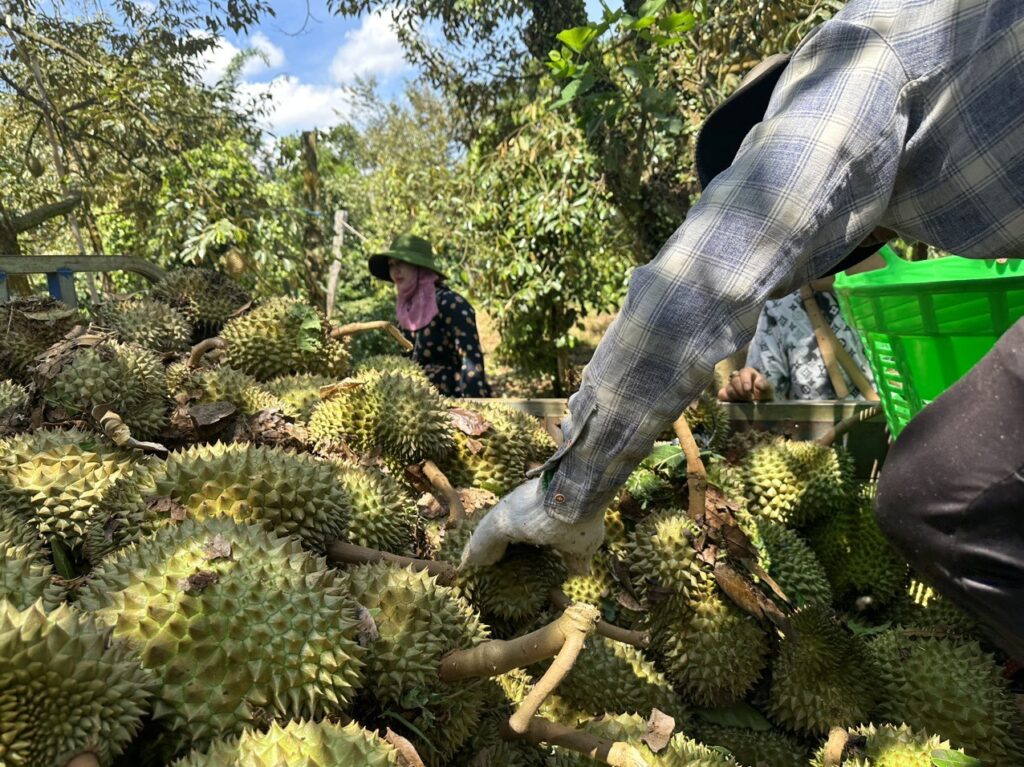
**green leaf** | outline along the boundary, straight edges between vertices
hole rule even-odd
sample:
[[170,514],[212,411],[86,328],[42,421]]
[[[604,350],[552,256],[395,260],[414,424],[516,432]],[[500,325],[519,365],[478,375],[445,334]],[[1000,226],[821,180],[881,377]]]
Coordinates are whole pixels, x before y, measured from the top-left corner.
[[749,704],[742,701],[731,706],[720,708],[699,710],[694,713],[701,720],[722,726],[761,731],[771,730],[772,725],[760,712]]
[[587,46],[597,35],[597,31],[592,26],[580,26],[564,30],[555,37],[576,53],[582,53]]
[[933,751],[931,755],[933,767],[984,767],[984,763],[977,759],[958,752],[942,749],[938,749]]
[[58,539],[54,538],[50,540],[50,545],[56,571],[63,578],[67,580],[74,579],[77,575],[71,557],[70,553],[65,545]]
[[670,469],[675,467],[680,461],[685,461],[685,457],[679,445],[667,443],[657,446],[644,460],[644,464],[653,469],[666,468]]
[[653,16],[659,12],[663,8],[667,1],[668,0],[646,0],[637,12],[638,17]]
[[573,80],[563,87],[560,96],[555,102],[551,104],[551,109],[557,109],[570,103],[574,100],[582,85],[582,80]]
[[657,24],[660,29],[669,33],[684,33],[690,31],[694,26],[696,22],[696,16],[690,11],[681,12],[670,14],[658,20]]

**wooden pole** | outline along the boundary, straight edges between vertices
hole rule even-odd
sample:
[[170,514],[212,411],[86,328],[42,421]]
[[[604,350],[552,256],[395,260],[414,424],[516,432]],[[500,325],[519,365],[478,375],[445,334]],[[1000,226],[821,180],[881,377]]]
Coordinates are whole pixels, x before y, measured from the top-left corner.
[[335,308],[337,287],[340,280],[342,266],[341,257],[344,244],[344,239],[348,214],[347,210],[337,210],[334,214],[334,236],[332,242],[332,261],[329,271],[327,284],[326,307],[326,317],[329,323],[333,316]]

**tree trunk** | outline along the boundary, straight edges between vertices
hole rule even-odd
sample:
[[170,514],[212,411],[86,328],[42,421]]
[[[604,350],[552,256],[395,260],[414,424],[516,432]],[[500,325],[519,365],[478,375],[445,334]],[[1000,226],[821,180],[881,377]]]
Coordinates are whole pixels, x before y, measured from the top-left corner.
[[308,294],[309,302],[316,306],[324,304],[326,295],[319,278],[322,272],[324,238],[319,218],[320,208],[320,192],[321,188],[317,157],[317,140],[315,131],[304,131],[301,135],[301,141],[304,165],[303,176],[303,202],[305,210],[305,224],[303,234],[303,243],[305,270],[303,277]]

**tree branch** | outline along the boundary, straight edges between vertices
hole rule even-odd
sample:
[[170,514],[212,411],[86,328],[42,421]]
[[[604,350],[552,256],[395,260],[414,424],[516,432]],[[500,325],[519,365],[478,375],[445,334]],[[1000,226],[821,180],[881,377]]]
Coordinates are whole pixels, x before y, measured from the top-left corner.
[[688,514],[691,519],[695,520],[703,516],[705,512],[707,481],[706,469],[700,456],[700,452],[684,414],[681,414],[673,424],[673,428],[678,438],[687,461],[687,477],[689,493],[689,503]]
[[65,198],[57,202],[41,206],[29,212],[16,217],[12,222],[14,231],[19,233],[24,232],[39,226],[48,220],[69,213],[82,202],[81,192],[73,191]]
[[612,741],[550,721],[541,717],[533,717],[525,733],[515,733],[507,723],[502,727],[501,736],[507,740],[521,740],[537,745],[544,743],[553,745],[585,755],[599,762],[617,767],[647,767],[648,761],[632,746],[623,742]]
[[401,567],[411,567],[417,570],[424,570],[437,579],[439,583],[446,584],[451,583],[456,575],[456,567],[448,563],[430,560],[417,559],[361,546],[341,541],[336,541],[327,547],[326,553],[328,560],[333,563],[358,564],[370,564],[380,562],[384,562]]

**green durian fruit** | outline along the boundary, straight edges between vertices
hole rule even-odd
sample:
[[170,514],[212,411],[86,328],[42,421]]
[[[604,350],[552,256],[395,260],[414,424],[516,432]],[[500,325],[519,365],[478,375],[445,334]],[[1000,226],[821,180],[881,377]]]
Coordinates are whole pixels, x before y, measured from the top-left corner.
[[747,512],[749,506],[746,494],[746,471],[740,464],[734,463],[717,458],[712,458],[708,466],[709,483],[718,488],[728,501],[732,502],[741,512]]
[[822,735],[835,726],[852,726],[867,719],[877,700],[877,671],[862,640],[850,634],[835,618],[828,607],[812,605],[795,612],[790,619],[792,632],[780,641],[779,654],[773,665],[767,712],[774,722],[794,732],[805,735]]
[[[629,743],[639,753],[648,767],[739,767],[736,761],[730,754],[710,748],[688,737],[681,732],[675,734],[664,749],[655,754],[641,739],[645,735],[647,728],[647,718],[634,715],[606,715],[585,724],[582,729],[604,739]],[[585,767],[594,764],[591,758],[556,747],[554,757],[550,762],[551,767]]]
[[615,558],[624,559],[628,556],[629,548],[629,535],[621,512],[614,504],[604,511],[604,525],[605,533],[603,547]]
[[320,718],[344,713],[361,679],[362,651],[357,642],[357,605],[352,601],[344,575],[328,568],[323,559],[304,552],[297,541],[275,537],[258,527],[220,518],[199,523],[190,520],[158,530],[155,534],[101,562],[79,592],[78,604],[114,628],[115,637],[128,639],[160,683],[153,719],[166,727],[163,743],[169,757],[187,747],[204,748],[215,738],[241,734],[243,730],[277,718]]
[[386,457],[402,465],[412,464],[427,459],[443,464],[455,448],[454,429],[448,410],[441,396],[435,388],[416,377],[395,373],[367,373],[357,378],[372,388],[377,402],[377,420],[374,432],[376,443]]
[[473,733],[448,763],[452,767],[544,767],[546,760],[544,750],[532,744],[521,741],[508,741],[501,738],[501,728],[531,689],[530,677],[522,670],[517,669],[485,681],[487,689],[483,704],[484,711],[479,724]]
[[381,709],[398,713],[410,726],[405,734],[418,745],[426,738],[431,746],[417,749],[424,758],[441,765],[467,740],[478,724],[488,686],[480,679],[445,684],[438,677],[441,658],[451,650],[469,648],[485,640],[486,634],[477,614],[456,590],[441,586],[427,573],[376,564],[350,568],[351,594],[374,618],[378,636],[367,643],[366,674],[366,691]]
[[759,679],[767,663],[770,649],[769,640],[763,628],[750,616],[722,597],[713,581],[708,581],[694,593],[684,607],[678,597],[667,599],[652,610],[651,627],[652,643],[661,657],[664,669],[684,698],[701,707],[711,708],[725,706],[742,699]]
[[184,268],[169,273],[151,288],[152,297],[176,309],[194,329],[194,340],[215,336],[227,321],[250,303],[252,298],[242,287],[223,274],[211,270],[195,268]]
[[754,767],[806,767],[810,756],[809,749],[794,737],[778,731],[771,730],[761,731],[731,727],[699,722],[695,729],[689,732],[699,741],[709,746],[727,749],[742,765]]
[[195,751],[175,763],[173,767],[311,767],[383,767],[400,764],[394,747],[374,733],[364,729],[354,722],[343,726],[329,722],[291,721],[283,725],[275,721],[266,732],[245,730],[240,738],[215,741],[205,752]]
[[[47,561],[46,547],[43,540],[39,535],[35,527],[18,516],[11,510],[0,504],[0,540],[4,541],[6,546],[22,549],[24,555],[43,563]],[[6,443],[0,440],[0,450],[6,449]]]
[[559,697],[576,711],[585,712],[587,718],[603,714],[610,706],[623,713],[635,713],[647,718],[654,707],[675,718],[678,728],[688,720],[689,714],[686,706],[663,675],[644,656],[640,650],[632,646],[597,635],[589,638],[574,665],[557,689]]
[[143,494],[152,490],[150,462],[129,451],[117,448],[98,435],[77,430],[40,430],[11,438],[0,444],[0,503],[49,542],[57,541],[75,558],[95,563],[108,552],[132,540],[148,516]]
[[331,377],[311,374],[298,374],[283,376],[272,379],[265,384],[266,390],[280,401],[282,410],[287,415],[302,423],[307,423],[314,409],[321,401],[320,389],[331,384],[337,380]]
[[[444,467],[450,479],[458,486],[481,488],[502,497],[526,480],[530,451],[529,435],[521,428],[521,422],[511,416],[512,408],[500,405],[485,404],[472,407],[490,426],[480,435],[467,435],[457,428],[452,430],[457,448],[451,462]],[[448,403],[453,408],[466,408],[465,404],[453,400]]]
[[0,427],[6,421],[26,409],[29,401],[28,389],[12,380],[0,380]]
[[695,402],[688,407],[684,412],[688,424],[698,445],[715,453],[721,453],[728,443],[731,433],[731,428],[728,414],[715,393],[704,390]]
[[299,300],[281,297],[270,300],[244,315],[228,320],[220,335],[228,343],[227,364],[264,382],[283,375],[303,373],[317,374],[341,378],[348,370],[348,352],[343,342],[329,338],[330,327],[317,309]]
[[109,341],[102,341],[94,345],[69,348],[64,354],[59,366],[40,386],[45,401],[52,407],[63,409],[66,418],[89,418],[95,406],[106,405],[121,417],[136,439],[148,439],[158,434],[166,424],[169,406],[166,394],[164,372],[160,358],[153,352],[140,346]]
[[153,693],[154,683],[125,642],[111,640],[111,629],[66,605],[48,613],[40,602],[19,611],[13,603],[0,600],[0,765],[64,765],[80,752],[93,751],[104,766],[124,750],[139,729]]
[[348,497],[349,513],[346,540],[359,545],[399,554],[408,554],[414,542],[418,513],[416,502],[399,483],[389,476],[376,470],[353,465],[341,465],[337,474],[339,484]]
[[331,543],[344,537],[351,506],[349,496],[339,482],[339,470],[335,465],[306,454],[299,454],[271,447],[236,443],[196,446],[170,454],[154,475],[157,496],[165,496],[184,505],[189,515],[199,520],[226,515],[240,522],[258,523],[279,535],[298,536],[308,547],[321,552]]
[[904,594],[897,599],[887,614],[893,624],[910,628],[929,629],[970,637],[978,632],[978,626],[974,618],[942,596],[921,580],[912,578]]
[[640,464],[630,475],[627,479],[624,487],[634,502],[638,504],[640,509],[653,511],[663,509],[667,506],[672,506],[675,501],[675,493],[671,484],[652,469]]
[[77,311],[50,297],[34,296],[13,299],[0,304],[0,377],[24,384],[31,381],[30,367],[35,363],[35,358],[66,335],[75,325],[82,322],[82,317]]
[[[565,581],[566,571],[560,558],[553,550],[520,544],[509,546],[503,559],[492,566],[464,568],[458,574],[456,583],[479,609],[489,624],[510,624],[514,626],[533,620],[550,606],[551,590]],[[447,531],[435,558],[457,565],[461,562],[462,551],[483,513],[479,511],[459,528]]]
[[626,557],[634,583],[641,595],[676,596],[685,599],[694,596],[708,578],[697,558],[691,539],[697,534],[697,527],[682,511],[666,511],[651,515],[639,523],[632,533]]
[[226,365],[210,368],[191,369],[184,361],[169,366],[167,374],[167,386],[172,399],[184,393],[194,403],[230,402],[242,415],[251,415],[262,410],[277,408],[287,412],[282,400],[254,378],[238,370]]
[[331,452],[344,446],[359,454],[374,453],[376,446],[376,429],[382,404],[374,387],[369,385],[362,375],[341,387],[313,408],[308,424],[309,432],[321,451]]
[[192,328],[188,321],[176,310],[159,301],[141,297],[111,297],[97,307],[95,312],[96,320],[104,327],[116,331],[122,341],[140,345],[148,349],[160,352],[183,352],[189,348]]
[[17,519],[0,509],[0,601],[11,601],[17,609],[24,609],[39,600],[46,611],[54,609],[63,601],[63,591],[51,581],[52,569],[42,555],[42,550],[38,540],[32,537],[32,531],[22,527]]
[[368,357],[360,361],[355,367],[354,374],[359,375],[365,372],[371,371],[383,373],[397,373],[420,379],[424,384],[429,384],[429,380],[421,365],[409,358],[395,354],[382,354]]
[[827,518],[848,507],[855,493],[852,462],[845,452],[835,448],[821,446],[814,442],[778,441],[756,448],[744,458],[743,466],[749,510],[753,513],[800,529],[821,518]]
[[508,406],[505,411],[509,419],[518,426],[519,430],[526,442],[527,448],[527,460],[532,463],[543,464],[557,449],[556,443],[544,426],[542,421],[526,413]]
[[830,605],[832,601],[832,591],[826,572],[811,547],[795,532],[776,522],[762,518],[755,518],[745,527],[758,551],[760,565],[784,592],[793,606],[800,607],[810,604]]
[[868,597],[874,607],[889,605],[904,593],[909,575],[908,565],[891,547],[876,522],[873,507],[873,489],[869,486],[862,492],[859,502],[822,521],[807,531],[808,541],[824,567],[838,601],[850,601]]
[[[871,724],[848,730],[849,739],[838,767],[934,767],[933,755],[934,751],[952,751],[948,742],[937,736],[915,731],[904,724],[897,726],[890,724],[875,725]],[[825,745],[816,752],[810,767],[826,767],[824,759]],[[955,749],[955,753],[964,754],[963,749]]]
[[905,723],[915,729],[939,735],[992,767],[1007,767],[1024,764],[1024,724],[998,664],[976,641],[942,637],[911,638],[900,630],[889,630],[870,642],[870,652],[880,670],[882,699],[876,711],[876,719]]
[[591,563],[591,570],[589,574],[581,575],[577,574],[568,576],[561,586],[562,592],[573,602],[581,602],[600,607],[605,599],[611,595],[613,586],[613,580],[607,566],[604,555],[599,552]]

